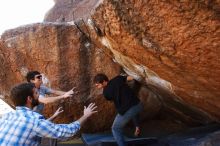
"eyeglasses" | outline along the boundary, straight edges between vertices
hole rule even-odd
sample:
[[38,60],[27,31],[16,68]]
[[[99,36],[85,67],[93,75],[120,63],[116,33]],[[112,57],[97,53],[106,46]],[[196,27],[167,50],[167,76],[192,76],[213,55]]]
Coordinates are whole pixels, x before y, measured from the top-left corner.
[[41,79],[42,77],[42,75],[39,75],[34,78]]

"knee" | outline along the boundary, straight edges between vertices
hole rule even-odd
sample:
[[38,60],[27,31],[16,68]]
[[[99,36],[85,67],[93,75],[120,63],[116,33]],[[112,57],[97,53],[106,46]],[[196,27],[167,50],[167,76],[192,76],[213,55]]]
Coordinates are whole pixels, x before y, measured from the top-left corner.
[[122,128],[120,125],[114,124],[113,124],[111,128],[112,131],[120,131]]
[[111,129],[113,130],[111,131],[114,131],[118,129],[116,125],[112,125]]
[[113,127],[112,125],[111,129],[112,133],[117,133],[121,130],[117,127]]

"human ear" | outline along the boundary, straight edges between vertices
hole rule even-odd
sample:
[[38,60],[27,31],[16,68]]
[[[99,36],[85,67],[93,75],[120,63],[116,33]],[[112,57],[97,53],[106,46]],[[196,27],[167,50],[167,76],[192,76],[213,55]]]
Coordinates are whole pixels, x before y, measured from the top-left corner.
[[27,98],[27,103],[31,103],[32,102],[32,98],[33,97],[29,96]]

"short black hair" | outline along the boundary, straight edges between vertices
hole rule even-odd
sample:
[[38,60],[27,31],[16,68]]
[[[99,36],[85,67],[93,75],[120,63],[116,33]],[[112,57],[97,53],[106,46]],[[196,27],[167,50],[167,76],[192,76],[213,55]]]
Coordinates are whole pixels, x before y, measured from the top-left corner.
[[96,75],[93,80],[94,83],[103,83],[105,81],[109,82],[107,81],[109,81],[108,77],[104,74],[102,73],[100,73]]
[[35,87],[36,86],[32,83],[23,83],[19,84],[15,86],[11,89],[11,94],[10,96],[15,106],[25,106],[27,101],[27,97],[29,96],[33,97],[33,90]]
[[35,76],[40,74],[40,72],[36,71],[31,71],[27,73],[26,78],[27,82],[31,82],[29,81],[34,80]]

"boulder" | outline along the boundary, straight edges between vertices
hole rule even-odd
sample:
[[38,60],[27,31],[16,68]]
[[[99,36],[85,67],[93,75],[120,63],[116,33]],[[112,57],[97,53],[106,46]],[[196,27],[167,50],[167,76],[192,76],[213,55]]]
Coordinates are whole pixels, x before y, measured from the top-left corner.
[[[127,0],[116,0],[91,1],[95,3],[89,5],[88,0],[84,0],[77,3],[76,0],[74,6],[68,5],[70,10],[80,15],[78,7],[87,2],[86,11],[80,16],[76,16],[82,18],[88,29],[83,29],[83,31],[90,34],[92,41],[103,49],[106,53],[110,54],[115,61],[122,66],[125,71],[150,88],[155,94],[159,94],[164,104],[168,109],[181,117],[184,115],[186,120],[190,119],[194,119],[198,122],[207,123],[211,121],[219,121],[220,117],[219,110],[220,81],[219,54],[220,56],[219,45],[219,9],[220,3],[217,1],[201,1],[191,2],[190,0],[182,1],[147,1],[141,0],[137,1]],[[64,4],[68,1],[62,2],[58,1],[53,9],[50,10],[45,18],[45,22],[50,21],[56,22],[58,15],[52,12],[59,11],[59,16],[63,16],[67,22],[72,21],[77,21],[78,19],[72,18],[72,19],[58,9],[58,5],[64,9]]]
[[[188,124],[207,124],[211,122],[220,120],[219,106],[220,86],[220,70],[219,31],[219,7],[220,3],[217,1],[199,1],[193,2],[189,0],[181,1],[155,1],[151,0],[147,1],[141,0],[136,1],[128,0],[55,0],[55,6],[46,14],[44,23],[33,24],[24,26],[11,30],[7,31],[1,36],[0,43],[0,66],[5,69],[0,73],[0,94],[8,95],[10,87],[16,84],[25,81],[25,75],[28,70],[38,70],[44,74],[47,85],[54,88],[64,90],[68,90],[75,86],[80,93],[70,99],[48,106],[44,115],[49,116],[60,105],[64,107],[65,113],[58,118],[56,122],[69,122],[79,117],[82,113],[83,106],[91,102],[95,102],[99,107],[99,114],[95,115],[88,123],[87,128],[91,131],[102,131],[110,127],[115,114],[115,112],[112,104],[104,100],[99,91],[95,90],[92,81],[95,74],[99,72],[104,72],[111,78],[121,73],[122,68],[127,74],[132,76],[141,84],[138,90],[138,93],[145,106],[145,111],[141,114],[144,119],[155,117],[159,113],[173,115],[173,118]],[[88,125],[97,125],[92,127]]]

